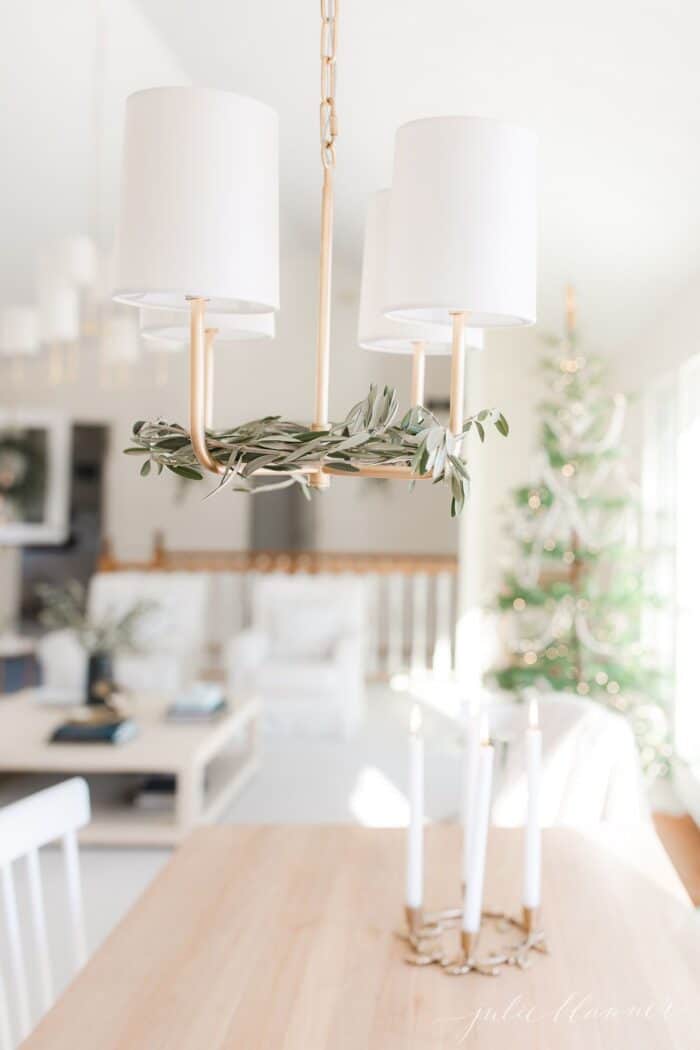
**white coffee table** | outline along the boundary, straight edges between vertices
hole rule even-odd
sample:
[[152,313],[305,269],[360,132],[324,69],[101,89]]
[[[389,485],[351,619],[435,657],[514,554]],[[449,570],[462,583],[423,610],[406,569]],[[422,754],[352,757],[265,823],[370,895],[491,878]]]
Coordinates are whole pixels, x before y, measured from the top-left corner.
[[[0,804],[67,776],[78,774],[87,776],[91,789],[93,820],[82,834],[82,842],[102,845],[163,846],[178,843],[195,825],[215,822],[259,766],[258,733],[259,702],[254,697],[231,705],[229,711],[210,724],[198,725],[165,722],[166,701],[155,696],[139,695],[130,699],[129,710],[139,727],[138,737],[122,745],[94,744],[49,744],[50,733],[70,712],[64,708],[42,705],[31,699],[29,692],[0,697]],[[176,777],[175,805],[171,810],[161,812],[139,809],[128,801],[128,794],[145,774],[170,774]]]

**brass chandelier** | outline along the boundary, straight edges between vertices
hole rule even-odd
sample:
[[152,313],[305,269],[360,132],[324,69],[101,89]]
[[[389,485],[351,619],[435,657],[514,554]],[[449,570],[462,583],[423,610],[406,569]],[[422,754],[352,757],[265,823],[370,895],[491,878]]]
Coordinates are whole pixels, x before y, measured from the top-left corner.
[[[233,328],[245,338],[247,322],[272,314],[279,308],[277,114],[261,102],[227,92],[196,88],[157,88],[135,93],[128,99],[120,219],[117,232],[117,300],[148,310],[151,334],[159,335],[158,316],[175,311],[184,337],[189,327],[190,430],[162,423],[135,424],[133,453],[147,454],[160,471],[165,466],[185,477],[218,476],[221,484],[267,475],[284,476],[312,488],[327,488],[331,475],[449,481],[458,512],[468,477],[461,452],[464,434],[473,427],[482,439],[486,422],[507,434],[507,425],[501,413],[488,409],[464,421],[465,333],[492,327],[529,324],[535,321],[535,141],[527,130],[476,117],[438,117],[410,122],[397,131],[392,189],[382,195],[382,226],[373,231],[372,260],[368,261],[370,226],[366,234],[363,285],[381,328],[395,329],[388,339],[359,339],[361,345],[413,355],[412,406],[401,420],[394,391],[374,392],[339,424],[328,422],[334,198],[338,125],[336,103],[338,0],[321,0],[320,154],[322,169],[319,290],[314,409],[312,424],[247,425],[221,432],[210,429],[216,337]],[[451,354],[449,427],[443,427],[422,405],[425,351]]]

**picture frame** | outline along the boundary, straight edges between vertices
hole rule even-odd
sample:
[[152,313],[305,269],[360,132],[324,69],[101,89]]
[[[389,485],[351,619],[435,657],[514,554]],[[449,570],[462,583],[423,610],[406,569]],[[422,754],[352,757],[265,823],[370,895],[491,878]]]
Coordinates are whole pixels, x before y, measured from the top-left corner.
[[62,545],[68,537],[71,460],[71,426],[65,417],[45,411],[14,411],[0,410],[0,544],[20,546],[41,545]]

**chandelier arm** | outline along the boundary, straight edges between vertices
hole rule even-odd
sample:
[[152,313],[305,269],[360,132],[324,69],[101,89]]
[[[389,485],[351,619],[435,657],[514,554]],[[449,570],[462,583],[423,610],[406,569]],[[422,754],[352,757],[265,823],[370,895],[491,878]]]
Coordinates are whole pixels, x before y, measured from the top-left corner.
[[452,321],[452,346],[451,369],[450,404],[450,416],[449,425],[453,436],[461,435],[464,423],[464,368],[466,311],[456,311],[451,313]]
[[227,467],[212,457],[207,446],[206,433],[208,406],[212,394],[213,378],[213,365],[207,365],[206,335],[204,327],[206,307],[206,299],[193,296],[190,300],[190,437],[193,450],[198,461],[205,471],[219,475],[226,474]]
[[375,466],[364,464],[355,466],[355,471],[351,476],[343,469],[336,468],[331,464],[323,465],[323,474],[345,477],[361,477],[385,480],[417,481],[432,480],[434,476],[432,471],[421,474],[415,473],[412,467],[399,464],[389,464],[385,466]]
[[214,345],[219,329],[206,327],[204,331],[204,365],[205,417],[204,424],[206,429],[211,429],[213,424],[214,386]]
[[424,400],[425,374],[425,342],[421,340],[417,340],[412,343],[413,354],[412,369],[411,394],[411,407],[415,407],[423,404]]

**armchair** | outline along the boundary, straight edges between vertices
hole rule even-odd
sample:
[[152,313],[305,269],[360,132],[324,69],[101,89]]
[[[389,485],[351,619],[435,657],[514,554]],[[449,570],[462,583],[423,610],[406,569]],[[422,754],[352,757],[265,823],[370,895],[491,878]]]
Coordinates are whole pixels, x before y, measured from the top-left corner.
[[[120,685],[130,690],[171,694],[182,688],[198,671],[202,663],[208,594],[208,579],[204,574],[167,572],[116,572],[95,574],[90,581],[87,600],[88,612],[92,620],[123,615],[140,599],[153,602],[153,609],[146,612],[138,629],[139,653],[117,653],[114,662],[115,678]],[[76,700],[83,697],[88,657],[71,630],[51,631],[40,640],[37,649],[44,685],[49,692],[61,691],[75,694]]]
[[364,662],[366,603],[364,584],[360,579],[336,576],[291,576],[274,574],[256,582],[252,596],[252,627],[232,639],[227,651],[228,682],[233,695],[254,692],[261,698],[263,726],[273,732],[330,735],[350,735],[360,725],[364,712]]

